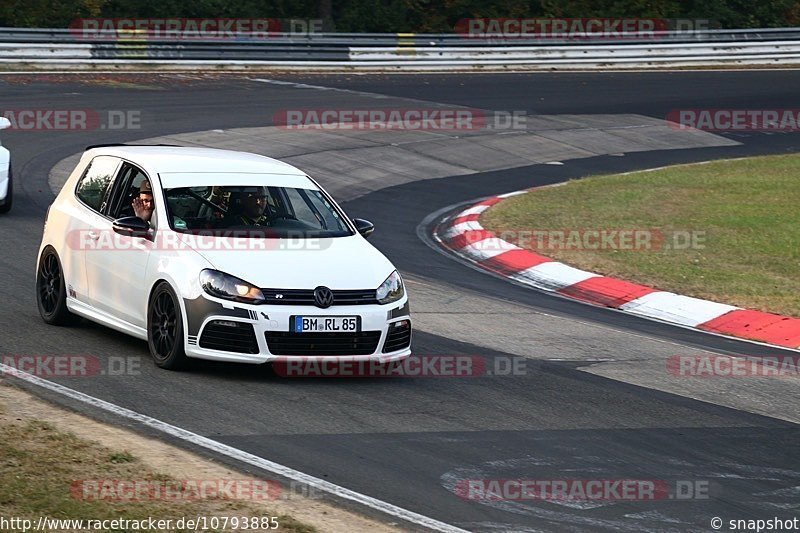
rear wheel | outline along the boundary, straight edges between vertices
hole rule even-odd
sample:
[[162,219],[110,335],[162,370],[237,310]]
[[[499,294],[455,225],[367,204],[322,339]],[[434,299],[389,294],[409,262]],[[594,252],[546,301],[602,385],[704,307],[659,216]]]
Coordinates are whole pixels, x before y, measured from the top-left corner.
[[70,313],[66,304],[66,290],[62,267],[56,251],[51,247],[47,247],[43,252],[40,260],[36,284],[38,309],[43,320],[48,324],[61,326],[73,324],[78,321],[78,317]]
[[3,214],[9,212],[12,206],[13,194],[13,185],[11,167],[9,163],[8,178],[8,185],[6,197],[3,204],[0,207],[0,214]]
[[168,283],[162,282],[156,288],[151,295],[148,307],[148,315],[147,328],[149,349],[156,365],[164,369],[175,370],[182,368],[186,365],[187,359],[184,349],[184,340],[181,310],[177,297]]

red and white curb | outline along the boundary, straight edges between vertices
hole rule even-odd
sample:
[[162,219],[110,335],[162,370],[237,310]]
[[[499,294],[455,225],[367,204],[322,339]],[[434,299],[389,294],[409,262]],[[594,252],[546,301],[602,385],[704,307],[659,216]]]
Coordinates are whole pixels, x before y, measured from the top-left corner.
[[521,248],[501,239],[481,226],[478,219],[483,212],[506,198],[526,193],[526,190],[504,194],[486,199],[463,210],[442,222],[434,231],[433,237],[438,243],[465,259],[483,269],[530,286],[596,305],[618,309],[631,314],[713,333],[794,349],[800,348],[800,319],[751,310],[663,291],[581,270]]

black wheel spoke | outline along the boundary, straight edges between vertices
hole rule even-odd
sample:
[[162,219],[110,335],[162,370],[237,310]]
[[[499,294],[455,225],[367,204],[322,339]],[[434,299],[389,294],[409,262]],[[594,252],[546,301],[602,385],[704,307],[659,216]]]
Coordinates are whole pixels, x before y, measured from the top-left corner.
[[38,284],[39,301],[45,314],[50,315],[56,312],[61,295],[62,283],[62,279],[60,270],[56,256],[51,253],[42,260]]
[[154,355],[159,359],[167,359],[174,350],[177,336],[177,312],[176,305],[172,296],[166,292],[162,292],[156,296],[153,302],[150,314],[150,334],[155,353]]

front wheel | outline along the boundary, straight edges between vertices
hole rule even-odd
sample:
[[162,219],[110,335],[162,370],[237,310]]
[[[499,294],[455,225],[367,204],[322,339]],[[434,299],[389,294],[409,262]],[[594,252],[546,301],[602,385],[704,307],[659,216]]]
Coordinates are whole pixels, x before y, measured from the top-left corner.
[[38,309],[42,318],[47,324],[61,326],[77,323],[78,317],[69,312],[66,303],[66,292],[64,276],[60,261],[54,248],[48,246],[43,252],[39,264],[36,282]]
[[168,283],[162,282],[156,288],[151,295],[148,307],[148,315],[147,328],[149,349],[156,365],[164,369],[175,370],[182,368],[186,365],[187,359],[184,349],[184,342],[181,309],[176,295]]

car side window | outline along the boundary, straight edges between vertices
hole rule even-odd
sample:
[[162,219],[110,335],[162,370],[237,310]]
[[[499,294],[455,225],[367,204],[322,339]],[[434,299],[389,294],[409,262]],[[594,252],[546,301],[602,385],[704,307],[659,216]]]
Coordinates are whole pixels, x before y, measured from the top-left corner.
[[98,212],[102,211],[107,198],[108,190],[120,161],[117,158],[109,156],[98,156],[91,161],[83,176],[77,186],[75,192],[76,196],[83,203],[92,209]]
[[134,216],[134,212],[132,206],[133,199],[139,196],[139,189],[143,181],[147,180],[147,175],[139,168],[129,163],[124,163],[117,180],[117,184],[114,189],[113,193],[113,197],[109,202],[108,216],[115,219],[128,216]]

